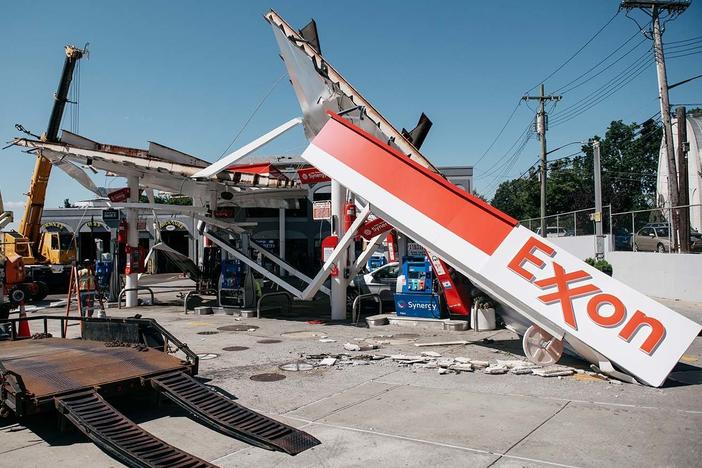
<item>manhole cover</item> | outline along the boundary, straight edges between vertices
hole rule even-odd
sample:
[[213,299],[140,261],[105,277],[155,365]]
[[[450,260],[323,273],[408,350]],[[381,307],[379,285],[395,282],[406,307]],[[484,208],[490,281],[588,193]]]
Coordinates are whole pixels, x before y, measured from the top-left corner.
[[282,341],[283,340],[271,339],[261,339],[263,340],[258,340],[257,343],[262,344],[270,344],[281,343]]
[[218,357],[220,355],[213,353],[202,353],[197,355],[200,360],[208,360],[213,359]]
[[225,325],[227,326],[218,327],[217,329],[221,331],[230,331],[235,332],[248,331],[252,331],[257,329],[260,327],[253,325]]
[[305,362],[295,362],[293,363],[284,364],[278,367],[284,371],[294,372],[303,371],[308,371],[313,369],[314,367],[313,365]]
[[293,331],[289,332],[281,333],[281,336],[298,339],[317,338],[323,338],[327,336],[324,332],[306,331]]
[[284,375],[275,373],[264,373],[262,374],[252,375],[249,380],[264,382],[272,382],[282,380],[286,378]]
[[248,347],[242,346],[231,346],[227,347],[224,347],[223,350],[226,351],[241,351],[249,349]]
[[197,332],[198,335],[211,335],[218,334],[218,332],[216,331],[200,331],[202,332]]

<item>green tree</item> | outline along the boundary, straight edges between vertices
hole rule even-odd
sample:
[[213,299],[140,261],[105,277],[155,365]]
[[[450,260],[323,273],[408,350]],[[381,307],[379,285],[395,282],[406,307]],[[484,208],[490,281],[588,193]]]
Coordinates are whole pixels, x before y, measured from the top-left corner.
[[[601,142],[601,160],[603,201],[605,205],[611,204],[614,212],[651,208],[655,206],[656,182],[659,149],[663,131],[652,119],[641,124],[625,124],[621,121],[612,121],[603,138],[593,136]],[[587,209],[594,207],[593,149],[591,143],[582,147],[583,154],[570,158],[557,159],[548,163],[547,196],[547,215]],[[500,184],[491,203],[496,207],[518,219],[534,218],[540,216],[540,185],[538,179],[538,168],[534,168],[521,178],[506,181]]]

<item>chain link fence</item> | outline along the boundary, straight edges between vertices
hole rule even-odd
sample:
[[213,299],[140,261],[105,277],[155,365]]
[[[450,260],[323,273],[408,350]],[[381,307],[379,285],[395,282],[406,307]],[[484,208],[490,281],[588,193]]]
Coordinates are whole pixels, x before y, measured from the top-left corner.
[[[595,222],[594,218],[595,208],[585,209],[551,215],[545,217],[546,229],[547,237],[581,236],[595,234]],[[541,217],[520,220],[521,224],[540,235],[540,229]],[[603,206],[602,213],[603,233],[608,233],[610,229],[611,205]]]

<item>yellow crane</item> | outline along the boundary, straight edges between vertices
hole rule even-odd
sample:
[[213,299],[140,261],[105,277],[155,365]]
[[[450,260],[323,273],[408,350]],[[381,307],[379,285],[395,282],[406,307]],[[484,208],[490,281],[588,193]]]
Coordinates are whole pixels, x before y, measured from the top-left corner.
[[[52,167],[50,161],[38,152],[23,215],[17,231],[4,232],[2,238],[2,250],[7,261],[13,258],[13,265],[24,264],[24,281],[13,286],[10,292],[11,299],[42,299],[48,293],[47,282],[67,284],[70,265],[76,258],[76,251],[73,233],[47,232],[41,233],[41,222],[48,183]],[[42,141],[57,142],[60,126],[77,62],[86,55],[86,50],[68,44],[65,48],[65,60],[47,130],[41,137]],[[19,263],[17,257],[22,258]]]

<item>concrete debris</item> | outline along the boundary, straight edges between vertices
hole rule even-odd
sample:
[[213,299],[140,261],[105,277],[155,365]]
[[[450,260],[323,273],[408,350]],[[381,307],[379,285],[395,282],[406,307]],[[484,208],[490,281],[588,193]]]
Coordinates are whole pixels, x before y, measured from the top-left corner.
[[365,343],[363,344],[345,343],[347,344],[344,344],[344,349],[350,351],[366,351],[374,349],[376,349],[379,347],[377,345]]
[[337,359],[332,357],[329,357],[322,359],[319,364],[321,366],[332,366],[336,363]]
[[572,375],[576,372],[571,368],[563,366],[549,366],[544,368],[535,369],[531,372],[535,375],[543,377],[553,377],[568,376]]
[[336,342],[336,340],[328,338],[323,338],[319,340],[319,342],[326,343],[332,343]]
[[496,375],[503,374],[507,373],[509,369],[505,366],[497,365],[492,365],[483,369],[484,374]]
[[455,357],[454,360],[459,363],[466,364],[470,364],[471,362],[472,361],[468,358],[464,357]]
[[433,351],[426,351],[421,353],[422,356],[433,357],[441,357],[441,354]]
[[437,360],[437,363],[440,367],[447,368],[455,363],[453,358],[443,358]]
[[451,371],[445,368],[439,368],[438,372],[440,375],[444,375],[450,373]]
[[454,371],[461,372],[473,372],[474,370],[471,364],[454,364],[449,367],[449,369]]
[[353,360],[352,363],[354,366],[361,365],[369,365],[369,362],[365,360]]
[[473,367],[478,369],[485,368],[489,366],[489,362],[488,361],[476,360],[469,360]]
[[534,368],[525,366],[521,366],[517,367],[514,367],[509,370],[510,373],[517,375],[523,375],[532,374],[534,370]]
[[522,367],[531,367],[533,366],[540,367],[528,361],[518,360],[501,360],[499,359],[495,362],[499,365],[505,366],[509,368]]
[[466,340],[459,340],[455,341],[437,342],[415,343],[415,346],[419,347],[438,346],[462,345],[464,345],[470,344],[470,342]]

